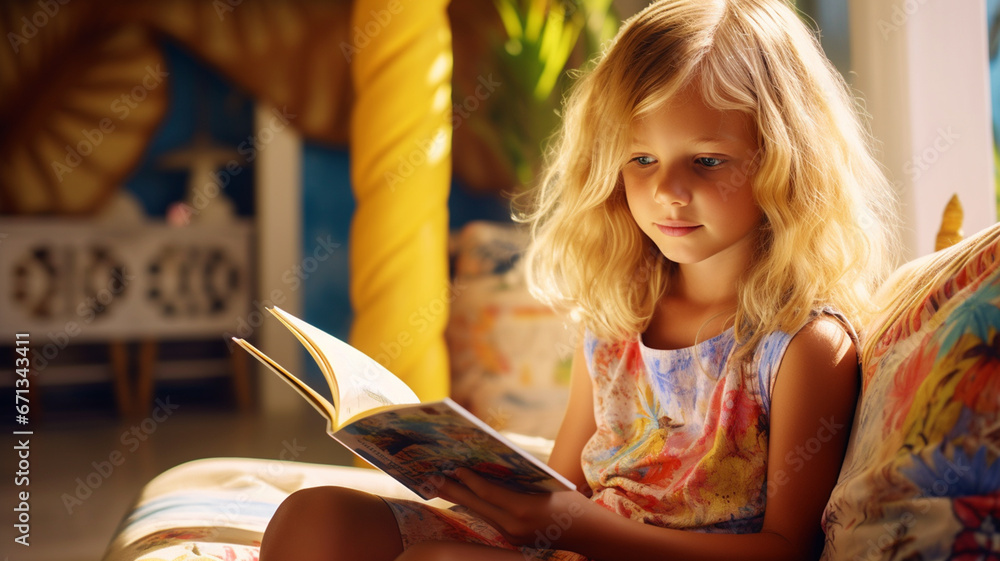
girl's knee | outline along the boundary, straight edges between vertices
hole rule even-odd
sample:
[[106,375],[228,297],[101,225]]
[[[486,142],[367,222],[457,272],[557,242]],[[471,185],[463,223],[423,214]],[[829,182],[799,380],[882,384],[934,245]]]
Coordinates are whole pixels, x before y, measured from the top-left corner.
[[337,502],[338,496],[342,494],[342,489],[335,487],[312,487],[297,490],[284,499],[279,508],[289,509],[312,508],[317,508]]
[[313,515],[332,516],[343,514],[352,518],[356,517],[359,513],[376,509],[386,508],[384,503],[377,497],[368,493],[352,489],[332,486],[324,486],[301,489],[290,494],[279,506],[276,515],[285,512],[294,513],[297,518],[304,518]]
[[329,487],[304,488],[294,492],[281,502],[271,520],[271,525],[280,524],[288,522],[294,523],[309,518],[314,518],[318,515],[328,516],[336,511],[337,497],[338,493],[330,491]]
[[320,553],[324,559],[353,559],[366,554],[369,559],[391,560],[402,550],[398,536],[394,541],[391,536],[399,534],[395,518],[388,506],[377,496],[351,489],[335,487],[316,487],[299,490],[288,496],[279,506],[266,529],[261,547],[262,557],[275,558],[296,557],[290,553],[306,555],[303,559],[312,559],[311,554]]

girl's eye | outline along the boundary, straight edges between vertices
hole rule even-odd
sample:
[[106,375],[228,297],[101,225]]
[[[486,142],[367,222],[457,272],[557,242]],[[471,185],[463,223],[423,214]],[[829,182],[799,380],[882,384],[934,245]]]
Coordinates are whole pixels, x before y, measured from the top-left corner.
[[632,161],[636,162],[641,166],[647,166],[655,163],[655,158],[648,156],[639,156],[632,159]]
[[704,167],[709,168],[713,168],[718,166],[724,163],[723,159],[712,157],[701,157],[696,160],[697,163]]

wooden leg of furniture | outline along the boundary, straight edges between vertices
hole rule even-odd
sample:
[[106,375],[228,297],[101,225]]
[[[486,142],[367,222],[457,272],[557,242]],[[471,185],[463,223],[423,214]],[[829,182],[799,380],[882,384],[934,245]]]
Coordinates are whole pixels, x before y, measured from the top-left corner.
[[109,343],[109,349],[110,361],[112,369],[114,389],[116,402],[119,413],[123,417],[129,417],[133,414],[132,394],[129,381],[128,362],[128,351],[125,341],[116,340]]
[[154,340],[147,339],[140,342],[137,387],[135,402],[136,404],[135,408],[137,416],[138,415],[147,413],[152,402],[154,385],[154,373],[158,351],[158,343]]
[[240,349],[234,349],[235,352],[230,352],[230,362],[233,390],[240,410],[245,412],[251,410],[252,406],[252,391],[250,379],[250,371],[248,359],[248,354]]

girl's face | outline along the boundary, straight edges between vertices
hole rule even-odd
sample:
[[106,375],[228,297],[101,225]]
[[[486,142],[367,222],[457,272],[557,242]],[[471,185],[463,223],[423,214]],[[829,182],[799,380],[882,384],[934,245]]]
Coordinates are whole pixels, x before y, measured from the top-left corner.
[[751,119],[746,114],[735,111],[720,111],[707,106],[695,87],[689,87],[676,95],[663,106],[634,124],[629,160],[622,171],[629,209],[638,226],[657,246],[665,257],[680,264],[690,264],[723,259],[745,259],[750,255],[753,231],[761,224],[762,213],[754,201],[750,183],[753,161],[758,148]]

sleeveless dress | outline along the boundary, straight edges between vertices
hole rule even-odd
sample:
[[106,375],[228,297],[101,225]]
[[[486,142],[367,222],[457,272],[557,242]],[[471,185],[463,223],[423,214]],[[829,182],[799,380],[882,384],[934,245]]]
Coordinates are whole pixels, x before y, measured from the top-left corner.
[[[733,328],[686,349],[662,350],[645,347],[639,334],[626,341],[603,341],[587,331],[584,337],[585,356],[594,387],[596,431],[582,451],[583,468],[595,502],[616,513],[647,524],[694,531],[724,533],[753,533],[761,530],[767,494],[766,480],[770,400],[778,368],[794,333],[774,332],[763,338],[752,360],[741,366],[729,364],[728,358],[736,345]],[[578,554],[547,549],[545,534],[539,532],[536,547],[518,548],[508,543],[495,529],[465,509],[440,510],[412,501],[384,499],[396,516],[405,547],[424,540],[472,542],[521,551],[527,559],[586,561]],[[857,345],[856,334],[843,316],[827,308],[817,312],[837,319]]]

